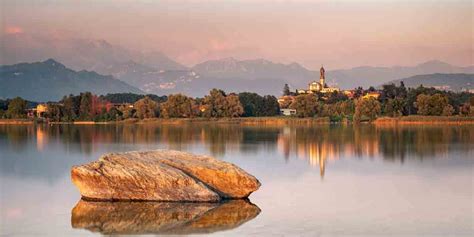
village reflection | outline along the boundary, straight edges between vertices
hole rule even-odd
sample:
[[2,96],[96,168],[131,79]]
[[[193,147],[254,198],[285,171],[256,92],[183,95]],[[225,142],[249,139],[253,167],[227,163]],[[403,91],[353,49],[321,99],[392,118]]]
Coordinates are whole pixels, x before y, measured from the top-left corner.
[[422,159],[447,158],[448,151],[453,150],[467,154],[474,149],[474,145],[472,142],[474,138],[474,127],[470,126],[409,126],[379,125],[377,126],[348,126],[304,127],[284,128],[278,138],[278,147],[285,156],[286,160],[290,158],[293,153],[296,158],[308,160],[309,165],[319,167],[321,177],[324,177],[325,172],[328,161],[337,160],[343,158],[381,158],[386,161],[405,163],[406,158],[424,160]]
[[309,165],[319,167],[321,176],[324,176],[328,162],[344,158],[381,158],[387,161],[404,163],[406,159],[429,159],[446,157],[450,150],[468,153],[474,149],[474,127],[469,125],[449,126],[384,126],[364,125],[360,126],[344,125],[284,126],[249,126],[222,124],[213,124],[145,125],[124,124],[120,125],[56,125],[52,126],[44,125],[36,125],[0,126],[0,139],[6,140],[3,144],[9,146],[13,150],[20,151],[27,148],[31,142],[35,142],[37,151],[44,151],[52,144],[62,146],[68,151],[82,154],[91,155],[105,144],[160,144],[169,149],[186,150],[191,146],[198,145],[206,148],[212,156],[222,157],[229,151],[236,151],[247,154],[265,151],[272,152],[278,151],[288,161],[292,159],[306,160]]

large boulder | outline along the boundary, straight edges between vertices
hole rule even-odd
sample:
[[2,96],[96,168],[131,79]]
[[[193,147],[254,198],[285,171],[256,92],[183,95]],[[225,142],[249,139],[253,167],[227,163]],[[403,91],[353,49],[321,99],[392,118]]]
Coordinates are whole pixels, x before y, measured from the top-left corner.
[[211,157],[191,154],[183,152],[167,150],[155,150],[157,151],[113,153],[104,155],[97,161],[82,165],[73,167],[71,171],[72,181],[78,188],[83,198],[91,200],[139,200],[162,201],[189,201],[214,202],[223,199],[234,199],[245,198],[260,187],[259,181],[254,177],[235,165]]
[[256,206],[246,200],[230,200],[216,203],[202,202],[195,203],[185,202],[99,202],[80,200],[72,210],[71,221],[72,228],[85,229],[107,235],[168,234],[187,234],[210,233],[218,231],[233,229],[254,218],[260,213],[260,209]]

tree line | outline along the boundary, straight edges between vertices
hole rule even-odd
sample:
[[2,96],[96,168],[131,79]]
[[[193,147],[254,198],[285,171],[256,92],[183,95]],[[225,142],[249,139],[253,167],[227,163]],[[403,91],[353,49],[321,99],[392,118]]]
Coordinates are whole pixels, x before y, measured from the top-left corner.
[[[472,93],[443,91],[432,88],[423,87],[422,85],[416,88],[406,88],[402,81],[399,85],[391,84],[385,85],[378,91],[372,87],[366,90],[360,87],[353,90],[353,96],[350,98],[342,92],[335,91],[335,92],[328,94],[315,93],[311,94],[292,95],[287,85],[283,88],[283,93],[289,95],[281,104],[282,108],[296,109],[296,116],[301,117],[330,117],[331,121],[336,121],[347,120],[357,122],[364,120],[373,121],[379,116],[397,117],[411,115],[438,116],[450,116],[454,115],[467,116],[474,116],[474,97]],[[379,92],[379,98],[363,95],[373,92]]]
[[[360,87],[352,91],[351,99],[343,92],[304,94],[298,95],[290,92],[286,84],[283,91],[286,96],[279,102],[275,96],[268,95],[262,96],[255,93],[246,92],[238,93],[228,93],[218,89],[212,89],[209,94],[201,98],[194,98],[181,94],[173,94],[168,96],[146,95],[127,93],[110,94],[99,96],[86,92],[76,95],[65,96],[58,102],[47,102],[48,111],[42,116],[50,120],[66,122],[75,121],[113,121],[134,118],[138,119],[155,118],[193,118],[197,117],[212,118],[252,117],[273,116],[279,115],[281,108],[296,109],[296,117],[329,117],[331,121],[352,121],[357,122],[366,120],[373,121],[379,116],[397,117],[410,115],[439,116],[474,116],[474,97],[472,93],[462,92],[449,92],[421,86],[414,88],[406,88],[402,82],[398,85],[391,84],[383,86],[379,91],[372,87],[366,90]],[[29,102],[18,97],[10,100],[0,100],[0,118],[27,118],[27,108],[35,107],[37,103]],[[376,98],[364,95],[371,92],[377,92],[380,96]]]
[[[59,102],[47,102],[48,111],[41,116],[51,121],[69,122],[74,121],[113,121],[134,118],[140,119],[155,118],[193,118],[197,117],[214,118],[224,118],[262,116],[275,116],[279,114],[279,106],[276,97],[270,95],[262,96],[255,93],[250,93],[246,92],[237,94],[233,93],[228,94],[222,90],[214,89],[207,95],[202,98],[194,98],[181,94],[173,94],[168,96],[146,95],[141,95],[129,93],[123,93],[109,94],[102,96],[98,96],[89,92],[85,92],[78,95],[74,95],[64,96]],[[27,102],[19,97],[5,101],[0,101],[0,118],[27,118]]]

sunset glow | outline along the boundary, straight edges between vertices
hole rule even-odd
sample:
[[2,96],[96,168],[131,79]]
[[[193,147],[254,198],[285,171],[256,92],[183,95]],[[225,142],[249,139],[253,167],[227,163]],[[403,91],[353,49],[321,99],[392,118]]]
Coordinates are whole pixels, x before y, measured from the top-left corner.
[[265,58],[277,62],[290,63],[296,61],[311,69],[317,69],[323,61],[328,68],[344,68],[365,65],[381,66],[412,65],[428,60],[437,59],[460,65],[471,65],[473,52],[472,1],[455,1],[271,1],[143,1],[135,2],[123,1],[43,1],[41,5],[33,1],[2,1],[4,32],[8,34],[27,33],[43,33],[79,37],[100,39],[129,48],[139,50],[156,50],[161,51],[183,64],[190,66],[207,60],[231,57],[242,59]]

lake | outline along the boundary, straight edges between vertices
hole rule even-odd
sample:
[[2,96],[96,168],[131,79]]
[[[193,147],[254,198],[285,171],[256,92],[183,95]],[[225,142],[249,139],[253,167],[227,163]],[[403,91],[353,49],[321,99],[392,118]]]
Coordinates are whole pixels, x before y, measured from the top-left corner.
[[[196,123],[177,125],[0,125],[0,198],[1,220],[0,235],[13,236],[83,236],[107,234],[210,234],[218,236],[329,236],[338,235],[445,236],[449,235],[470,236],[474,233],[474,181],[474,126],[446,125],[385,126],[363,125],[354,127],[350,125],[246,126],[234,124],[218,124]],[[78,216],[77,210],[81,206],[79,193],[70,180],[70,166],[95,161],[102,153],[153,149],[171,149],[209,155],[236,164],[257,177],[263,186],[249,197],[249,203],[227,203],[211,207],[199,204],[125,203],[97,203],[98,206],[87,206],[88,215]],[[181,218],[187,221],[183,225],[173,226],[170,221]],[[196,209],[205,210],[202,215],[194,216],[189,212]]]

